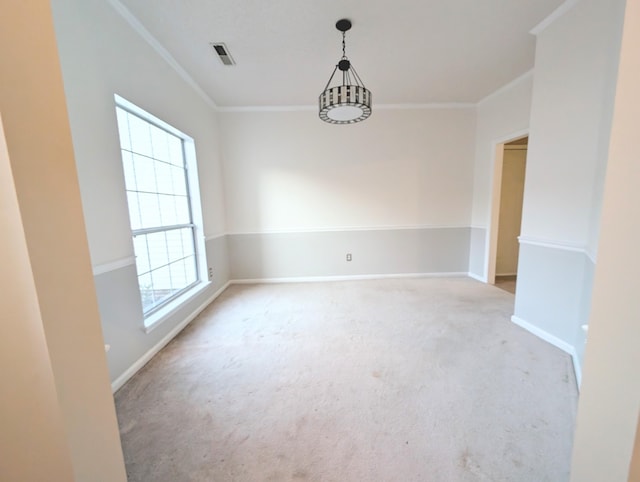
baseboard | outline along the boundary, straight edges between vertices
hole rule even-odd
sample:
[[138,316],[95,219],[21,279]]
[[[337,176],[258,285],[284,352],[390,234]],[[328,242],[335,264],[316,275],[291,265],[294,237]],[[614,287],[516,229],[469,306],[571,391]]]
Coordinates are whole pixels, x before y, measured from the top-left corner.
[[534,325],[514,315],[513,315],[510,320],[517,325],[549,343],[555,346],[571,356],[573,367],[578,389],[579,390],[581,383],[581,368],[578,360],[577,353],[574,346],[545,331]]
[[574,370],[577,386],[578,391],[580,391],[581,384],[582,378],[582,372],[578,357],[576,350],[572,346],[572,350],[571,354]]
[[487,283],[487,279],[483,276],[470,272],[469,273],[468,271],[467,276],[478,281],[485,283]]
[[244,279],[233,279],[230,284],[257,284],[280,283],[324,282],[333,281],[371,280],[380,279],[409,278],[430,278],[453,277],[468,277],[468,272],[442,272],[438,273],[410,273],[388,274],[357,275],[335,276],[296,277],[266,278]]
[[229,280],[228,282],[215,292],[215,293],[202,303],[181,322],[177,325],[164,337],[135,362],[121,375],[114,380],[111,385],[113,394],[120,388],[145,365],[199,314],[223,292],[231,283]]
[[517,276],[517,272],[512,272],[510,273],[496,273],[495,275],[496,277],[505,276]]

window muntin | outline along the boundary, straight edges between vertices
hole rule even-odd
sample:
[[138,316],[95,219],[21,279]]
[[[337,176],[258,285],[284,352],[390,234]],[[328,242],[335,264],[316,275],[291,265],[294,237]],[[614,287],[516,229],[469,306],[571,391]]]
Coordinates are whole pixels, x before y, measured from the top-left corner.
[[175,134],[138,115],[118,104],[116,108],[127,197],[141,298],[144,314],[148,316],[196,284],[200,279],[198,269],[196,245],[196,227],[193,220],[189,192],[187,165],[185,159],[184,140]]

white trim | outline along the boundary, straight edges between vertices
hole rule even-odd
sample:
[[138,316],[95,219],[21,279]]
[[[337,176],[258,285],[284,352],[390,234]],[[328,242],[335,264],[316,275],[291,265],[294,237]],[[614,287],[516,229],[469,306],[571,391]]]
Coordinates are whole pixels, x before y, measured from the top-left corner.
[[560,18],[577,4],[580,0],[567,0],[557,8],[548,16],[538,24],[530,30],[530,34],[537,36],[543,31]]
[[185,304],[211,287],[212,282],[207,280],[208,281],[203,281],[171,301],[168,305],[159,309],[144,320],[144,325],[143,330],[148,334],[154,330],[178,311],[182,309]]
[[498,138],[494,138],[491,143],[492,151],[492,174],[490,191],[491,195],[488,202],[488,211],[489,215],[488,226],[486,227],[485,240],[484,274],[487,283],[495,283],[495,274],[497,250],[498,227],[500,206],[501,188],[504,154],[504,144],[524,137],[529,135],[529,127],[510,133]]
[[519,130],[493,140],[493,147],[496,148],[501,144],[506,148],[505,144],[528,136],[529,134],[529,127]]
[[574,347],[568,343],[530,323],[514,315],[510,318],[512,322],[540,338],[567,353],[570,354],[574,351]]
[[475,280],[485,283],[487,282],[486,277],[481,276],[471,272],[469,272],[468,271],[467,276]]
[[[232,106],[218,107],[217,110],[224,113],[248,113],[271,112],[291,112],[318,111],[318,105],[293,105],[281,106],[271,105],[269,106]],[[374,104],[373,109],[376,110],[422,110],[445,109],[471,109],[477,106],[473,103],[457,103],[418,103],[396,104]]]
[[473,225],[468,226],[472,229],[481,229],[486,230],[487,228],[487,226]]
[[132,256],[120,259],[106,263],[92,266],[93,275],[95,276],[130,266],[135,265],[135,257]]
[[190,75],[178,62],[131,12],[128,8],[123,5],[119,0],[108,0],[108,2],[121,17],[148,43],[187,84],[191,86],[194,91],[202,97],[209,106],[216,110],[219,109],[215,103],[204,91]]
[[449,103],[416,103],[394,104],[374,104],[373,109],[382,110],[426,110],[449,109],[472,109],[476,107],[476,103],[460,102],[453,102]]
[[523,236],[519,236],[518,239],[519,243],[522,244],[566,251],[580,253],[584,255],[594,264],[596,264],[596,254],[588,250],[586,246],[575,243],[560,241],[548,240],[548,239]]
[[200,305],[180,323],[176,326],[155,345],[150,349],[141,357],[135,362],[121,375],[114,380],[111,385],[114,393],[120,388],[147,363],[163,348],[181,331],[194,319],[231,284],[228,282],[219,289],[210,297]]
[[135,115],[148,123],[153,124],[181,139],[187,142],[195,142],[194,139],[166,122],[150,113],[128,100],[115,93],[114,98],[116,106]]
[[563,241],[555,241],[547,239],[524,236],[519,236],[518,241],[522,244],[537,246],[568,251],[579,252],[585,254],[587,253],[585,246],[580,244]]
[[578,391],[580,391],[581,384],[582,378],[582,371],[581,367],[576,350],[572,346],[572,350],[571,354],[576,380]]
[[468,272],[436,272],[432,273],[409,273],[387,274],[355,275],[329,276],[293,277],[269,278],[243,279],[233,279],[230,284],[262,284],[285,283],[323,282],[340,281],[351,281],[368,280],[385,279],[408,278],[434,278],[457,277],[468,277]]
[[282,105],[284,106],[271,105],[267,106],[232,106],[218,107],[218,111],[224,113],[248,113],[271,112],[290,112],[313,111],[318,111],[318,105]]
[[531,69],[489,94],[477,102],[478,107],[495,97],[510,89],[516,85],[532,76],[533,76],[534,70],[535,69]]
[[471,227],[467,225],[417,225],[413,226],[373,226],[369,227],[363,226],[359,227],[355,226],[316,228],[304,228],[277,230],[267,230],[259,232],[229,232],[226,236],[248,235],[290,234],[309,233],[332,232],[365,231],[382,231],[405,230],[441,229],[466,229]]
[[210,241],[221,238],[227,236],[227,233],[220,233],[222,234],[218,234],[209,236],[205,236],[205,241]]
[[577,353],[574,346],[528,322],[514,315],[510,318],[512,322],[536,336],[558,348],[571,356],[578,389],[580,388],[582,375]]

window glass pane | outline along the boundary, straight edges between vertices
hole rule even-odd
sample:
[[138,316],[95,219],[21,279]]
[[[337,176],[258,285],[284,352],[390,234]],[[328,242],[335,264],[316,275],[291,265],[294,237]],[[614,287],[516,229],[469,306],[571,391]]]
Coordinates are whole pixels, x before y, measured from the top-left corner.
[[152,153],[150,131],[150,125],[145,121],[134,115],[129,115],[129,131],[131,139],[132,151],[135,153],[151,157]]
[[172,174],[173,176],[173,166],[164,162],[155,162],[155,173],[157,184],[157,192],[167,194],[173,194],[174,192]]
[[154,165],[154,161],[152,159],[138,155],[134,155],[133,159],[136,178],[136,182],[137,190],[145,192],[157,192],[157,187]]
[[138,194],[134,192],[128,192],[127,196],[129,211],[130,221],[132,230],[138,229],[142,228],[142,221],[140,215],[140,210],[139,205]]
[[170,195],[158,195],[159,202],[160,208],[161,220],[161,224],[166,226],[170,226],[174,225],[179,224],[178,221],[176,212],[175,197]]
[[169,162],[169,155],[167,141],[167,137],[170,135],[165,131],[155,126],[150,126],[153,157],[158,160]]
[[123,165],[126,190],[133,191],[137,190],[136,182],[135,173],[132,154],[126,151],[123,151],[122,154]]
[[166,233],[167,247],[169,262],[172,262],[184,258],[184,251],[182,245],[182,237],[181,230],[175,230],[167,231]]
[[172,135],[168,134],[167,138],[169,157],[169,162],[177,166],[183,167],[184,163],[182,145],[182,140]]
[[189,207],[188,198],[180,196],[175,196],[176,217],[178,224],[186,224],[190,223],[190,219],[191,217]]
[[175,262],[170,265],[170,268],[173,288],[178,290],[183,288],[191,284],[187,282],[185,267],[185,260],[181,260]]
[[198,281],[198,277],[193,227],[176,229],[175,225],[192,225],[192,220],[183,146],[185,140],[146,120],[144,114],[134,114],[117,105],[116,112],[121,149],[125,187],[129,210],[140,290],[140,294],[145,314],[149,314],[181,291]]
[[187,283],[189,284],[194,283],[197,279],[196,260],[195,256],[193,256],[185,259],[185,267]]
[[141,228],[147,228],[162,226],[158,199],[158,195],[156,194],[138,193],[138,201],[140,206],[141,224]]
[[182,242],[185,256],[189,256],[194,255],[194,236],[193,229],[186,229],[182,230],[181,229],[183,241]]
[[159,232],[157,233],[151,233],[147,235],[147,239],[149,258],[150,268],[153,270],[165,265],[168,264],[167,250],[165,232]]
[[133,237],[134,246],[134,250],[136,258],[136,265],[138,274],[144,274],[150,270],[147,242],[147,235],[142,234]]
[[119,134],[120,144],[122,149],[131,150],[131,145],[129,133],[129,125],[128,118],[129,114],[122,109],[118,108],[116,110],[117,115],[117,119]]
[[140,292],[143,309],[143,311],[148,311],[149,308],[153,306],[155,301],[151,274],[147,273],[139,276],[138,278],[139,282]]
[[167,265],[163,267],[158,269],[151,272],[153,280],[153,286],[154,296],[156,303],[161,301],[165,299],[172,294],[171,276],[170,269]]
[[171,166],[172,186],[172,193],[179,195],[187,196],[186,181],[186,172],[182,167]]

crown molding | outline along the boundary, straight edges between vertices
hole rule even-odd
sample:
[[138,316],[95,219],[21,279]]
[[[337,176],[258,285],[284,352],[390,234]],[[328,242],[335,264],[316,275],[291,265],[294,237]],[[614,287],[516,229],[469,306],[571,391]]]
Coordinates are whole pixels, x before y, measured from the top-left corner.
[[[269,112],[288,112],[315,111],[319,110],[317,105],[291,105],[289,106],[240,106],[218,107],[217,110],[223,113],[246,113]],[[373,107],[377,110],[422,110],[445,109],[471,109],[477,106],[473,103],[417,103],[415,104],[375,104]]]
[[107,0],[112,7],[132,28],[136,32],[143,38],[192,89],[211,107],[215,110],[219,109],[213,100],[212,100],[189,74],[179,63],[143,25],[119,0]]
[[532,29],[530,31],[531,34],[537,36],[566,13],[579,3],[579,0],[567,0],[562,4],[547,17],[541,22]]
[[476,106],[480,106],[490,100],[510,89],[533,76],[534,70],[533,68],[528,71],[504,85],[486,96],[477,102]]
[[[317,105],[259,106],[218,106],[215,102],[198,84],[158,40],[154,35],[149,32],[133,13],[118,0],[106,0],[112,7],[167,63],[207,104],[217,112],[226,113],[279,112],[293,112],[314,111],[318,109]],[[509,89],[533,75],[533,68],[520,76],[499,88],[477,102],[421,103],[375,104],[375,110],[426,110],[449,109],[474,109],[494,97]],[[554,12],[529,32],[536,36],[577,4],[580,0],[567,0],[554,11]]]

